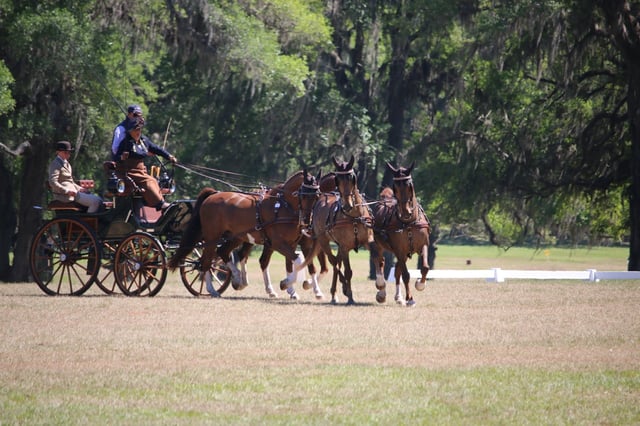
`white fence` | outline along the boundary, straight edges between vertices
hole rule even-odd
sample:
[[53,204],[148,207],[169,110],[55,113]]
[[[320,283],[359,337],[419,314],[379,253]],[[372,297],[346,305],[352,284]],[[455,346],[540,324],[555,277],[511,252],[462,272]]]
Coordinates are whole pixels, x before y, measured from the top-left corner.
[[[594,269],[579,271],[559,271],[537,270],[510,270],[498,268],[490,268],[492,269],[460,270],[441,270],[435,269],[429,271],[427,278],[432,279],[484,279],[489,282],[503,282],[508,279],[532,279],[555,280],[580,280],[596,282],[603,280],[633,280],[640,279],[640,271],[598,271]],[[420,271],[416,269],[409,270],[411,278],[421,278]],[[391,268],[386,281],[394,281],[395,268]]]

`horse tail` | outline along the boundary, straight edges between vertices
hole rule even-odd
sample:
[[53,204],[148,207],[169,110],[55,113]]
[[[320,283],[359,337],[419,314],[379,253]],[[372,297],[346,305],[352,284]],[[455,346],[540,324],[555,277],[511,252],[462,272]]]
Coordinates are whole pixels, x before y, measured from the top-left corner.
[[320,261],[321,271],[326,269],[326,259],[325,255],[317,238],[313,238],[311,246],[309,250],[305,255],[304,261],[300,264],[295,266],[294,271],[297,272],[307,267],[312,263],[314,258],[318,257],[319,263]]
[[179,247],[168,261],[168,266],[172,271],[179,267],[181,262],[189,255],[195,246],[202,238],[200,215],[199,215],[201,206],[205,199],[218,191],[209,187],[205,187],[199,194],[194,207],[191,218],[188,223],[181,238]]

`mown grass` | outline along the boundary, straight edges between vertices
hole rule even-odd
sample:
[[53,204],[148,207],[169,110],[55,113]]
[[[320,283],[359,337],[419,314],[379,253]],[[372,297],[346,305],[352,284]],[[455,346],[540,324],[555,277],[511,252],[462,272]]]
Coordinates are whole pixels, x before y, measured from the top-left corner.
[[13,386],[0,392],[3,424],[351,424],[537,424],[637,424],[640,420],[637,402],[640,395],[640,372],[571,372],[505,368],[488,368],[433,370],[422,368],[396,368],[353,365],[326,365],[300,370],[276,367],[258,371],[251,369],[223,369],[207,372],[184,372],[155,376],[148,373],[134,380],[127,376],[116,375],[106,382],[101,378],[84,377],[81,381],[65,381],[36,389]]
[[629,247],[579,247],[575,248],[561,247],[536,248],[528,247],[513,247],[506,250],[495,246],[482,245],[476,246],[440,245],[437,251],[436,268],[443,269],[457,269],[470,268],[477,269],[497,267],[504,269],[538,269],[561,270],[583,270],[587,269],[608,270],[626,270],[629,251]]
[[[9,424],[344,424],[348,425],[471,424],[640,424],[640,286],[634,281],[588,282],[515,280],[500,284],[481,281],[432,280],[424,292],[415,292],[417,306],[408,310],[389,301],[384,305],[376,304],[374,283],[366,279],[369,259],[364,251],[353,256],[356,306],[332,305],[300,290],[300,302],[265,297],[255,254],[249,262],[251,285],[242,292],[227,291],[222,299],[191,298],[174,272],[165,287],[156,298],[107,297],[94,288],[82,297],[47,297],[33,283],[0,285],[0,425]],[[479,259],[486,259],[487,267],[534,269],[536,251],[513,251],[508,261],[492,247],[440,246],[435,267],[485,268]],[[584,269],[586,265],[603,265],[596,269],[618,269],[621,253],[616,248],[572,253],[551,251],[548,257],[564,255],[572,260],[558,263],[558,269]],[[283,276],[281,258],[275,256],[270,270],[274,282]],[[323,280],[322,289],[328,297],[329,279]],[[390,300],[394,286],[388,285]]]

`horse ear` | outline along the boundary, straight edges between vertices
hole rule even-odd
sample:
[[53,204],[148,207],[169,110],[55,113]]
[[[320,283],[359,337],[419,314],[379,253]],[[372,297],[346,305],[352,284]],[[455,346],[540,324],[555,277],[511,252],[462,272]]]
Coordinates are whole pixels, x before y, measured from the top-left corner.
[[386,161],[386,165],[391,172],[396,173],[398,170],[393,167],[388,161]]
[[353,155],[352,154],[349,162],[347,166],[347,170],[351,170],[353,167],[353,165],[355,160]]
[[339,168],[339,163],[335,157],[336,156],[332,156],[332,160],[336,168]]
[[415,160],[414,160],[409,167],[408,169],[407,167],[407,172],[406,170],[407,175],[411,175],[411,173],[415,165]]

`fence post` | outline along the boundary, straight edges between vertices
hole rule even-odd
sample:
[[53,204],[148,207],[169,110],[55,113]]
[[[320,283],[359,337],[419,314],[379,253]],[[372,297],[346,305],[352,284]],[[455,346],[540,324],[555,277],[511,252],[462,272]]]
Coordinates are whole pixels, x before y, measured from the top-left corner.
[[489,279],[490,280],[497,283],[501,283],[505,281],[501,268],[492,268],[493,274],[493,278]]

